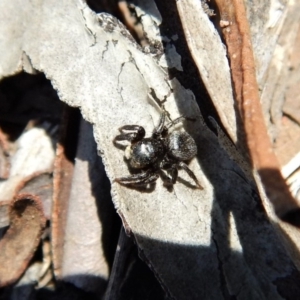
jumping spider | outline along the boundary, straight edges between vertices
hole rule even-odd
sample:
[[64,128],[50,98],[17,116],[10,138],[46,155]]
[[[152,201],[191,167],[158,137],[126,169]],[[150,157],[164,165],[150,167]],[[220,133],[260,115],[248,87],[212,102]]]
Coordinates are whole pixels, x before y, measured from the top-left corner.
[[120,134],[115,137],[114,144],[126,140],[132,143],[125,149],[125,157],[128,161],[130,169],[141,170],[141,172],[124,177],[115,179],[119,183],[126,186],[134,186],[150,184],[156,181],[163,170],[165,170],[170,174],[171,178],[167,177],[169,186],[175,184],[178,176],[178,168],[184,169],[191,178],[192,178],[199,188],[202,188],[193,172],[190,170],[185,162],[193,158],[197,153],[197,147],[195,141],[188,133],[175,130],[169,133],[170,128],[182,120],[187,118],[182,116],[165,125],[166,117],[164,110],[161,115],[159,124],[154,130],[151,138],[145,138],[145,130],[142,126],[136,125],[126,125],[119,128]]

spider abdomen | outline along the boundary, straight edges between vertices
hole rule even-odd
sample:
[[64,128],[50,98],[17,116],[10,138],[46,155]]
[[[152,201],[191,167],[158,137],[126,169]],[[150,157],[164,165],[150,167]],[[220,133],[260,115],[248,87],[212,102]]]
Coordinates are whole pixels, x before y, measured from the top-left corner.
[[130,165],[134,168],[143,168],[154,164],[158,161],[162,159],[164,156],[166,151],[165,148],[163,141],[157,139],[149,138],[144,138],[144,139],[136,143],[131,146],[130,157],[129,156],[130,161]]
[[182,161],[190,160],[192,158],[197,154],[197,148],[196,144],[194,140],[189,134],[185,132],[173,131],[169,136],[167,140],[167,142],[168,154],[172,157]]

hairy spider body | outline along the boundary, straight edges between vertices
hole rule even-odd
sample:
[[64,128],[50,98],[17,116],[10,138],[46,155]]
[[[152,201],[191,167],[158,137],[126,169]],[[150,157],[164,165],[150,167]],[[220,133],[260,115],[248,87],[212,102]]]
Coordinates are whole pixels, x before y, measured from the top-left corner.
[[159,176],[158,174],[164,170],[168,172],[171,176],[169,179],[169,184],[175,184],[178,176],[178,168],[185,170],[190,177],[194,180],[198,187],[202,188],[195,175],[188,167],[185,162],[193,158],[197,153],[197,147],[195,141],[188,133],[174,130],[169,134],[168,129],[178,123],[183,117],[178,118],[165,126],[165,111],[161,116],[159,124],[154,130],[151,138],[144,138],[145,134],[144,128],[138,125],[126,125],[119,128],[120,134],[114,140],[115,143],[126,140],[132,143],[125,149],[125,157],[128,161],[129,166],[134,169],[141,169],[140,173],[130,175],[125,177],[115,179],[119,184],[133,186],[152,183],[156,181]]
[[125,156],[129,163],[131,167],[141,169],[157,163],[163,158],[166,152],[166,148],[162,140],[150,138],[144,138],[144,139],[127,147],[125,151]]
[[167,143],[166,143],[168,151],[168,155],[178,160],[183,161],[189,160],[194,157],[197,153],[197,147],[194,140],[188,133],[184,132],[175,131],[171,133],[167,139]]

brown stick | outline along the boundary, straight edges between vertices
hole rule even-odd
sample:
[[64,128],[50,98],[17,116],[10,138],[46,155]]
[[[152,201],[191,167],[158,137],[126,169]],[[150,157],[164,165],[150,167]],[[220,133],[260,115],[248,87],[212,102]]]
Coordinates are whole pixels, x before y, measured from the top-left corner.
[[[253,166],[258,172],[260,176],[267,195],[272,204],[277,215],[286,220],[291,213],[295,217],[294,212],[300,213],[299,207],[296,201],[292,196],[280,172],[280,166],[276,156],[273,151],[272,145],[268,135],[266,126],[263,117],[258,86],[256,79],[255,64],[251,41],[249,26],[243,1],[239,0],[228,1],[226,0],[216,0],[221,16],[221,21],[220,25],[223,26],[223,33],[228,52],[232,74],[235,96],[240,113],[243,120],[247,145]],[[288,221],[295,223],[295,220]]]
[[56,151],[56,157],[54,165],[53,196],[52,217],[51,222],[52,220],[52,251],[54,271],[56,278],[61,279],[61,272],[63,256],[63,249],[65,234],[66,221],[68,209],[74,166],[74,160],[77,144],[77,138],[80,114],[76,109],[66,106],[62,120],[60,136]]

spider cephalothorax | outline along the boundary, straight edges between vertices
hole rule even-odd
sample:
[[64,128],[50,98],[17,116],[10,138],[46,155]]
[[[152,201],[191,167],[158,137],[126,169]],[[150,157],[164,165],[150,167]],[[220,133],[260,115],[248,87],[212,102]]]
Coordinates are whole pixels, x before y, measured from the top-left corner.
[[145,138],[145,132],[144,128],[138,125],[126,125],[119,128],[120,134],[113,140],[116,143],[126,140],[132,143],[125,149],[125,156],[131,169],[140,170],[138,173],[116,179],[117,182],[123,185],[130,185],[132,186],[144,184],[144,185],[155,182],[163,170],[167,171],[170,175],[169,184],[175,184],[178,176],[178,168],[185,170],[190,177],[194,180],[198,187],[202,188],[192,170],[190,170],[185,162],[193,158],[197,153],[197,147],[195,141],[188,133],[175,130],[169,132],[169,129],[185,117],[179,117],[165,126],[166,113],[162,112],[159,124],[154,130],[153,135],[149,138]]

